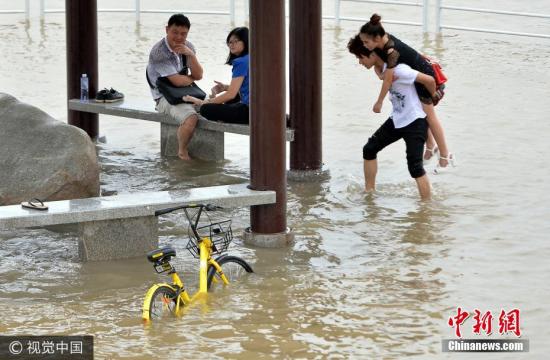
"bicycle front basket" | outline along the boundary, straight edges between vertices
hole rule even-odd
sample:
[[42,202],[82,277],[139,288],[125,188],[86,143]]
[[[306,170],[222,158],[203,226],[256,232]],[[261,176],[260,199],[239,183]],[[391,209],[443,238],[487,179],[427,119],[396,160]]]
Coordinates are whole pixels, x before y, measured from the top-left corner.
[[[212,250],[212,254],[220,254],[226,251],[233,238],[231,224],[231,220],[225,220],[217,222],[211,222],[210,217],[207,224],[197,227],[197,232],[201,238],[209,238],[213,245]],[[190,227],[188,231],[189,239],[186,248],[195,258],[200,258],[199,248],[195,237]]]

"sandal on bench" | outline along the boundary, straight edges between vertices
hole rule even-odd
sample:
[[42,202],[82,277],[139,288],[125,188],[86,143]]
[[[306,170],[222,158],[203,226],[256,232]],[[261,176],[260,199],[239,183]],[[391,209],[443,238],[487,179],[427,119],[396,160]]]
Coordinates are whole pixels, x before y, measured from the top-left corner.
[[40,199],[34,198],[26,202],[22,202],[21,205],[24,208],[26,208],[38,210],[48,210],[48,206],[42,201]]

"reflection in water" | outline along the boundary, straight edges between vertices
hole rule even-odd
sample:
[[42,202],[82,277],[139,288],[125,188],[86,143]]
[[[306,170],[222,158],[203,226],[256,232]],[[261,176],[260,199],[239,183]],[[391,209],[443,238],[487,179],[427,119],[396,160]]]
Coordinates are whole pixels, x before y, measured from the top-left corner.
[[28,44],[30,47],[33,43],[34,42],[30,33],[30,29],[31,25],[29,24],[31,24],[29,20],[25,20],[27,21],[24,21],[24,30],[27,37]]
[[417,50],[421,53],[435,58],[441,62],[444,61],[444,57],[445,51],[443,37],[441,34],[437,35],[427,34],[429,33],[423,33],[423,42],[421,47]]
[[48,39],[46,29],[46,24],[44,20],[42,18],[40,21],[40,28],[39,26],[40,31],[40,35],[39,48],[43,51],[45,50],[47,45]]

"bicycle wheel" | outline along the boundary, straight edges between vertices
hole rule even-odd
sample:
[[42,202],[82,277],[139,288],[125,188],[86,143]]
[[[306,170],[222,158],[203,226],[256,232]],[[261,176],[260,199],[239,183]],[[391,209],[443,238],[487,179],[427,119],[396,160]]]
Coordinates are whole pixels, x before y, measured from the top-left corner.
[[171,288],[167,286],[161,286],[156,289],[151,299],[149,306],[149,320],[154,321],[170,317],[176,317],[176,292]]
[[[234,256],[222,256],[215,260],[221,267],[223,272],[229,281],[232,282],[241,280],[249,274],[247,273],[252,273],[253,271],[250,265],[246,261],[241,258]],[[210,291],[211,287],[219,287],[223,286],[223,282],[216,270],[215,266],[210,266],[208,272],[208,288]],[[213,283],[214,275],[218,281]]]

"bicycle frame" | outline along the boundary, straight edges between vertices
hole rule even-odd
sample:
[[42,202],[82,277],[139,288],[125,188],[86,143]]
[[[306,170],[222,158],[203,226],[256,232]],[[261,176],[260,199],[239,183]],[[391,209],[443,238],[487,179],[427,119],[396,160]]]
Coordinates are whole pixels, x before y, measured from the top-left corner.
[[[209,238],[201,238],[199,245],[200,253],[199,282],[199,288],[197,292],[191,296],[184,287],[184,284],[176,271],[173,271],[170,275],[172,280],[171,284],[167,283],[157,283],[150,287],[146,294],[144,304],[150,305],[151,299],[158,288],[164,286],[171,288],[177,295],[175,314],[179,317],[183,308],[200,298],[204,298],[207,294],[208,290],[208,267],[209,265],[214,267],[225,285],[229,284],[229,282],[222,270],[221,266],[211,257],[212,249],[212,244]],[[143,306],[142,313],[142,318],[146,321],[150,321],[149,316],[149,307]]]
[[213,265],[226,286],[229,282],[222,270],[220,265],[211,257],[213,244],[210,238],[206,237],[201,238],[197,231],[197,225],[204,207],[200,207],[196,219],[195,223],[193,223],[192,219],[189,215],[187,209],[184,209],[184,213],[199,244],[200,261],[199,274],[199,291],[191,298],[193,299],[196,297],[207,293],[208,289],[208,265]]

